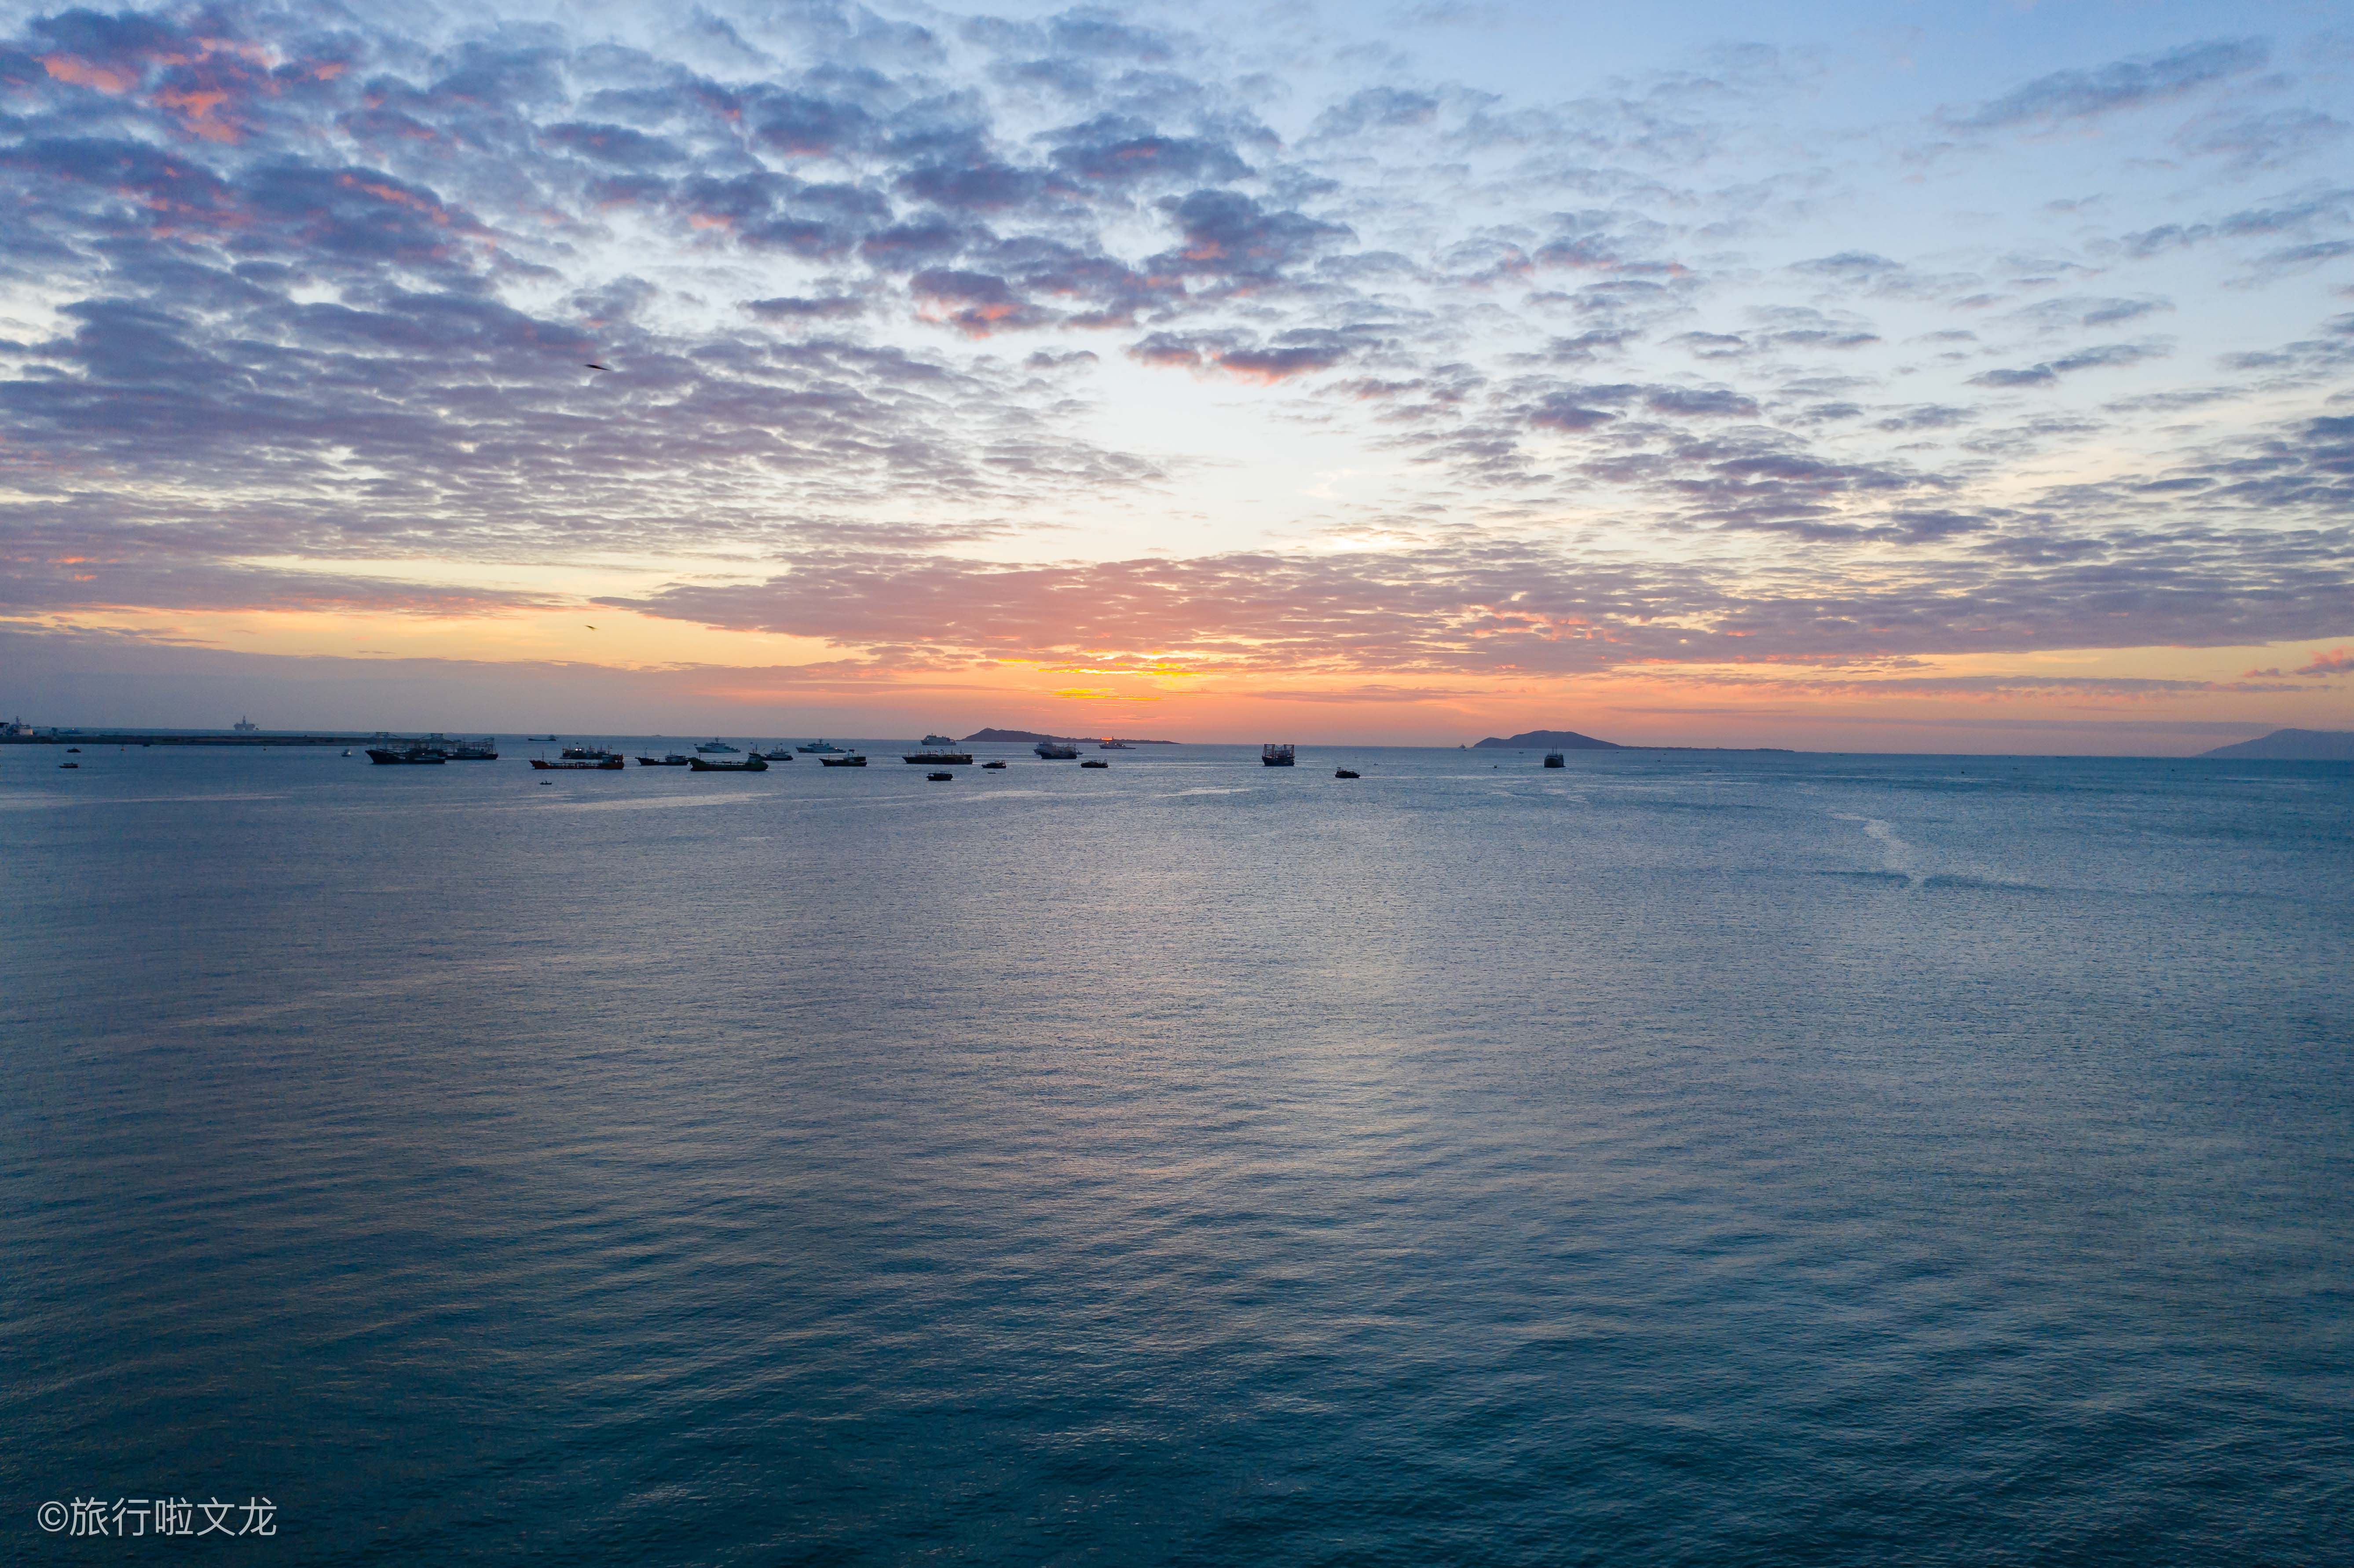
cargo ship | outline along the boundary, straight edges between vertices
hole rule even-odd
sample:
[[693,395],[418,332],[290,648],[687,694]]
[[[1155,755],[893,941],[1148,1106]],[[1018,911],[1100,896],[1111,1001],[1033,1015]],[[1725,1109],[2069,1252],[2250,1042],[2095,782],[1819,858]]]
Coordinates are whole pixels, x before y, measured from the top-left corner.
[[1270,744],[1263,745],[1261,760],[1264,767],[1295,767],[1295,749],[1292,744]]

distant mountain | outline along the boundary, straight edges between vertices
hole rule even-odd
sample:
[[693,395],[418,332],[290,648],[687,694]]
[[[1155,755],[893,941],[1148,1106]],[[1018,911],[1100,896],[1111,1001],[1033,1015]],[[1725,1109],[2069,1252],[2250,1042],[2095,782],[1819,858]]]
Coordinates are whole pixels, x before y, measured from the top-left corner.
[[[962,745],[975,742],[1029,743],[1050,741],[1072,744],[1092,744],[1108,737],[1052,736],[1036,732],[995,728],[985,728],[963,738]],[[1128,745],[1169,745],[1181,744],[1172,741],[1133,737],[1119,737]]]
[[2256,759],[2354,760],[2354,731],[2326,731],[2284,728],[2254,739],[2214,748],[2200,755],[2210,758]]
[[1476,743],[1475,748],[1618,749],[1626,748],[1617,744],[1575,732],[1537,730],[1509,737],[1489,737]]

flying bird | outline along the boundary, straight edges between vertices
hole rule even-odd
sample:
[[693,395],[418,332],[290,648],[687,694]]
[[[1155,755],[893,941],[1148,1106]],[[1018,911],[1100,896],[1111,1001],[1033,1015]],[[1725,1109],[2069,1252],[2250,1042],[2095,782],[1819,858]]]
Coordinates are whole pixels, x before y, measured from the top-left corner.
[[606,371],[610,368],[600,364],[585,362],[586,367],[598,371]]
[[591,630],[596,630],[593,624],[583,623],[587,625],[587,629]]

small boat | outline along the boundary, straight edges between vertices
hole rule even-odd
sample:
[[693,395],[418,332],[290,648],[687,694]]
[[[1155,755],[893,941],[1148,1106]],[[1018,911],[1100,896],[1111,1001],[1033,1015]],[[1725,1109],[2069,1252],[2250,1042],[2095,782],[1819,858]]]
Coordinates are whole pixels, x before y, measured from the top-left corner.
[[1264,767],[1295,767],[1295,749],[1292,744],[1267,744],[1263,746],[1261,760]]
[[764,758],[755,755],[743,758],[740,761],[726,762],[711,760],[699,755],[688,760],[692,771],[702,772],[716,771],[755,772],[767,770],[769,765]]
[[78,763],[70,762],[63,762],[58,765],[61,768],[69,769],[78,769],[80,766]]
[[1075,747],[1050,741],[1041,741],[1034,747],[1034,754],[1043,759],[1056,760],[1075,760],[1078,755]]
[[1087,759],[1081,763],[1082,768],[1096,769],[1108,769],[1109,762],[1100,759]]
[[739,755],[739,749],[716,737],[709,742],[698,744],[695,748],[697,753],[707,756],[717,755]]
[[835,747],[827,740],[821,738],[811,743],[799,746],[796,749],[801,754],[838,754],[842,752],[842,748]]
[[769,749],[762,750],[756,747],[752,754],[770,762],[790,762],[794,756],[792,750],[782,743],[779,743]]
[[981,765],[984,770],[1004,770],[1008,765],[1002,760],[993,760]]
[[957,744],[952,737],[938,735],[928,735],[922,738],[921,744],[928,747],[952,747]]
[[1563,768],[1565,765],[1564,754],[1558,750],[1546,753],[1542,765],[1546,768]]
[[1334,775],[1335,779],[1354,779],[1361,778],[1360,772],[1346,768],[1337,768]]
[[71,747],[67,748],[67,754],[71,755],[77,755],[80,753],[80,748],[77,747]]
[[661,758],[640,756],[637,759],[641,766],[673,767],[689,766],[691,759],[684,754],[669,753]]
[[822,766],[831,768],[865,768],[868,760],[862,755],[849,754],[839,756],[829,756],[821,758]]
[[972,761],[971,754],[949,750],[928,750],[904,756],[903,760],[910,765],[959,766],[970,766]]
[[955,774],[945,771],[936,771],[928,775],[928,781],[953,781]]
[[343,749],[342,756],[345,758],[351,758],[354,754],[349,747]]

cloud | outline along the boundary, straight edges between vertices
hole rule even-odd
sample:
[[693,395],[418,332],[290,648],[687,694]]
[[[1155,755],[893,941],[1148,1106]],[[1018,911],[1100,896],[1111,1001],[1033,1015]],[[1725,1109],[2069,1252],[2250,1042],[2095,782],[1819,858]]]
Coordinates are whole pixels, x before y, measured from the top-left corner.
[[1970,378],[1972,384],[1999,388],[2054,385],[2063,376],[2085,369],[2119,367],[2163,357],[2168,351],[2159,344],[2106,344],[2026,366],[1988,370]]
[[2308,663],[2296,669],[2294,673],[2301,677],[2354,675],[2354,651],[2340,647],[2315,655]]
[[2260,69],[2267,62],[2268,51],[2260,40],[2209,40],[2150,57],[2117,61],[2097,69],[2061,70],[2041,77],[1967,113],[1945,116],[1947,124],[1961,131],[1988,131],[2027,125],[2051,127],[2172,100],[2208,86]]

